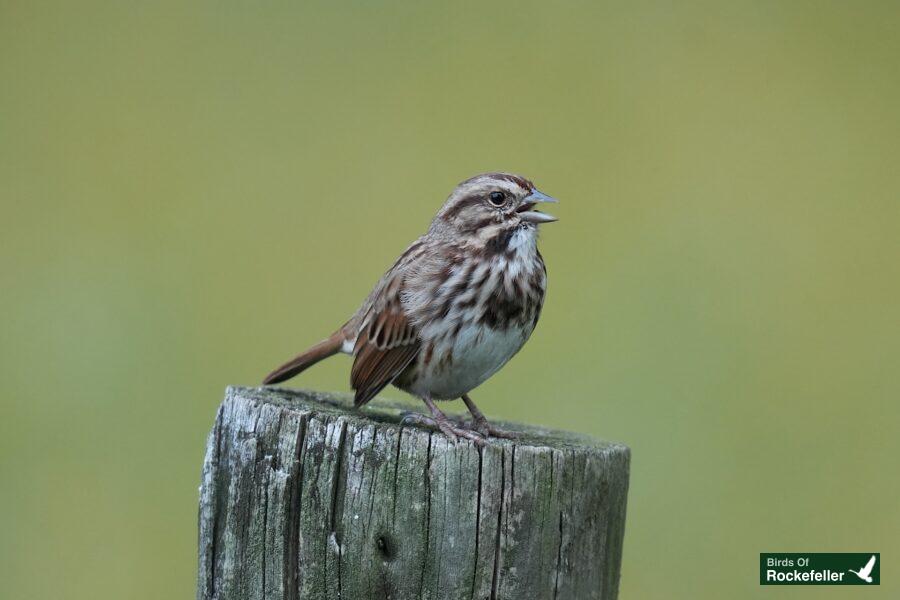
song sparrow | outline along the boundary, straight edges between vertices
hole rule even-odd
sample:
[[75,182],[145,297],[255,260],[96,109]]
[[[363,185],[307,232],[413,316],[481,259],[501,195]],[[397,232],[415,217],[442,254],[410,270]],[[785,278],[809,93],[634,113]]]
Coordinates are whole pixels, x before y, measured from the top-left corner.
[[[342,351],[355,357],[350,376],[357,408],[366,403],[390,383],[424,400],[434,419],[418,415],[411,418],[437,428],[454,440],[458,435],[483,443],[483,436],[507,436],[506,432],[492,427],[467,394],[486,380],[519,351],[534,329],[541,311],[546,287],[546,268],[536,245],[538,224],[556,221],[553,216],[535,210],[535,204],[556,201],[537,190],[531,182],[521,176],[505,173],[487,173],[470,178],[458,185],[433,220],[427,233],[411,244],[384,275],[356,313],[330,337],[271,372],[263,384],[277,383],[292,377],[326,357]],[[473,418],[475,432],[451,423],[433,401],[462,398]]]

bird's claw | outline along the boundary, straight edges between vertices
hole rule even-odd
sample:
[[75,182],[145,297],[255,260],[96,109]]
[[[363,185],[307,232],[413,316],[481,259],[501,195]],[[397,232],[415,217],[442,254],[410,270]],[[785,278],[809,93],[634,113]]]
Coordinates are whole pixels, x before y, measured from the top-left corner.
[[522,434],[518,432],[509,431],[492,426],[486,419],[473,419],[468,427],[486,438],[491,437],[507,439],[515,439],[521,437]]
[[424,426],[439,430],[454,443],[461,437],[469,440],[479,446],[486,444],[486,440],[480,433],[468,428],[454,425],[448,420],[439,420],[414,412],[406,412],[401,419],[401,425],[411,424],[415,424]]
[[435,424],[434,420],[419,413],[411,411],[403,412],[400,425],[404,425],[415,424],[433,427]]

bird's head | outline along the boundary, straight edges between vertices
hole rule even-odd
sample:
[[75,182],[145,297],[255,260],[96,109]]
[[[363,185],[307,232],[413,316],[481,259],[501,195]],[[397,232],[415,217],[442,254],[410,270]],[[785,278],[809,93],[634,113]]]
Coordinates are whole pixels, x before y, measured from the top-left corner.
[[521,230],[532,235],[536,232],[537,225],[555,221],[557,217],[535,210],[537,204],[558,201],[537,190],[530,181],[518,175],[507,173],[485,173],[465,180],[456,187],[434,219],[432,229],[450,231],[463,236],[472,236],[486,240],[502,232]]

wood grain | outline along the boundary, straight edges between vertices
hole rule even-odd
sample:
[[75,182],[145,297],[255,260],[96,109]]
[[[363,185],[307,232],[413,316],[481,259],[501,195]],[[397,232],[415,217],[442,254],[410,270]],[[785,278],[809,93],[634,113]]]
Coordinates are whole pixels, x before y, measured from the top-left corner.
[[229,388],[208,441],[200,491],[198,600],[253,599],[523,599],[616,599],[622,550],[630,454],[627,447],[571,434],[518,425],[505,426],[526,433],[521,439],[497,441],[481,449],[466,441],[451,443],[440,433],[399,423],[406,407],[380,401],[354,412],[350,396],[265,388]]

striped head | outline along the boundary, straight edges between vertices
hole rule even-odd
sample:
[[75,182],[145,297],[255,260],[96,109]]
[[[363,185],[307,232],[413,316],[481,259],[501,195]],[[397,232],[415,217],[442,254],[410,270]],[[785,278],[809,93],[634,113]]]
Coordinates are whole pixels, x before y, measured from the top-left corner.
[[557,201],[537,190],[531,181],[517,175],[506,173],[485,173],[471,178],[459,184],[436,215],[432,225],[432,232],[446,232],[463,237],[475,237],[485,242],[505,233],[510,234],[518,230],[535,233],[538,224],[556,221],[555,217],[535,210],[536,204]]

